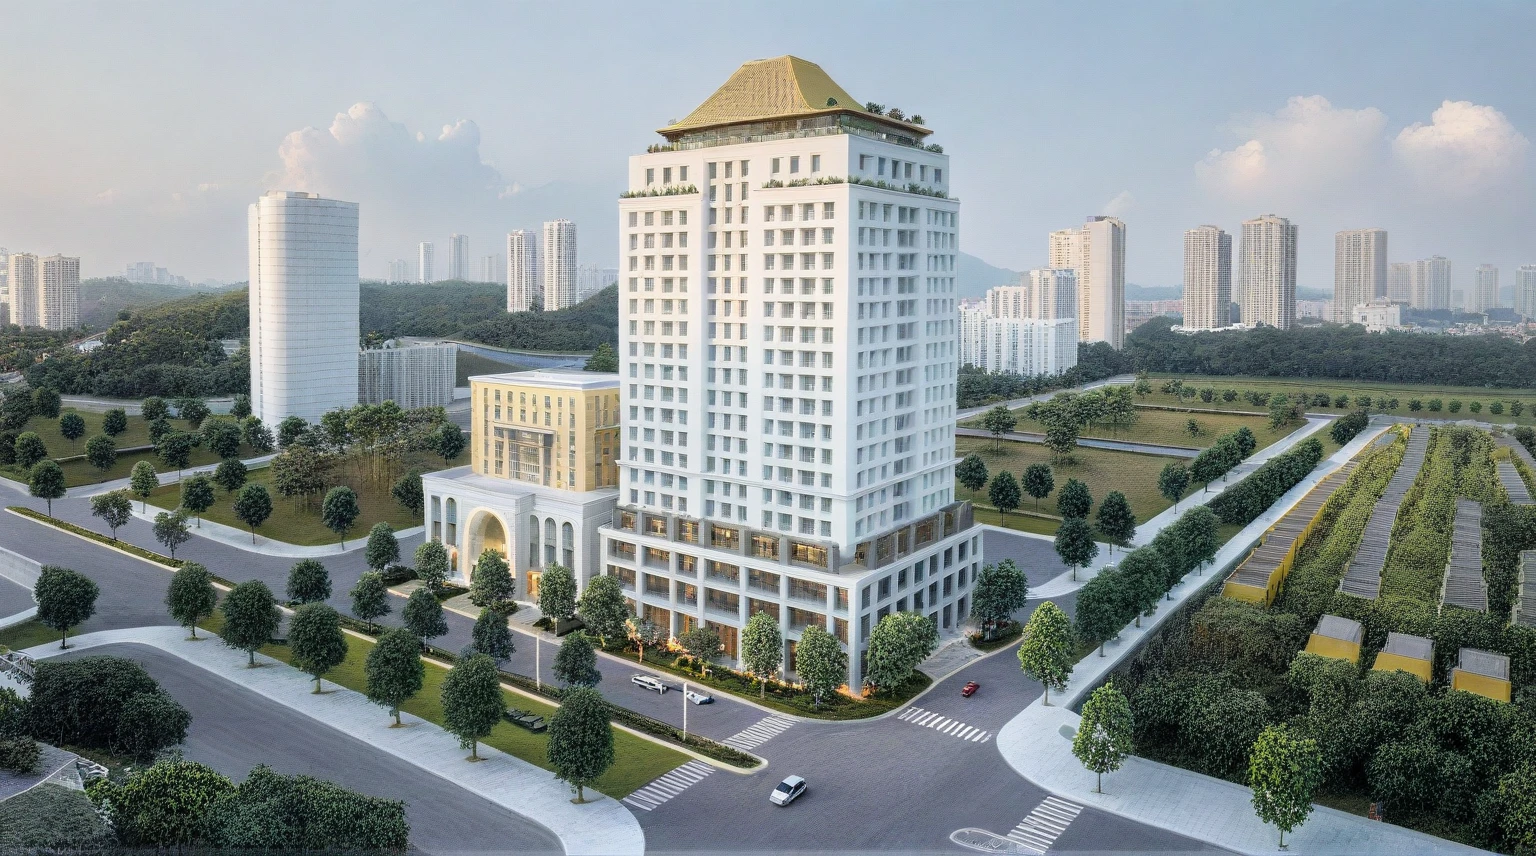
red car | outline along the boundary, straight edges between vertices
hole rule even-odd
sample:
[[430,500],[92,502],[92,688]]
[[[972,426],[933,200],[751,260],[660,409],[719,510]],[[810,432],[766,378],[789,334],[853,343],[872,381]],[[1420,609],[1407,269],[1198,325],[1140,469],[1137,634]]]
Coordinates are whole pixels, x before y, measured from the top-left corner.
[[979,683],[972,681],[965,684],[961,692],[962,697],[970,698],[979,688]]

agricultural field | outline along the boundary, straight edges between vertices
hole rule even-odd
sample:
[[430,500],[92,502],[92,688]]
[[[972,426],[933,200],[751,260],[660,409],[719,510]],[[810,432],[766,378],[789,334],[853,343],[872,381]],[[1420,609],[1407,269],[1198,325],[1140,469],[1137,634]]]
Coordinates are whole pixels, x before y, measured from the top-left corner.
[[[1467,419],[1505,424],[1536,425],[1536,389],[1493,389],[1478,387],[1435,386],[1361,381],[1255,378],[1236,376],[1205,376],[1160,373],[1149,375],[1152,388],[1150,395],[1138,396],[1139,403],[1173,406],[1216,407],[1221,409],[1267,414],[1267,405],[1255,405],[1242,396],[1247,391],[1288,395],[1326,393],[1335,401],[1342,394],[1351,399],[1346,407],[1308,405],[1309,412],[1342,413],[1358,409],[1355,399],[1361,395],[1373,398],[1372,412],[1381,411],[1377,398],[1398,398],[1398,407],[1388,412],[1408,417],[1416,415],[1426,418]],[[1207,403],[1197,396],[1193,401],[1160,391],[1164,382],[1181,379],[1185,387],[1199,390],[1209,388],[1214,391],[1213,402]],[[1225,401],[1220,393],[1231,389],[1239,394],[1234,401]],[[1489,408],[1496,401],[1503,404],[1503,414],[1493,414]],[[1511,403],[1519,401],[1522,405],[1519,417],[1512,414]],[[1410,411],[1410,401],[1419,400],[1424,408],[1418,411]],[[1430,401],[1441,400],[1441,410],[1430,411]],[[1454,413],[1449,410],[1451,401],[1461,402],[1460,409]],[[1478,413],[1471,410],[1473,401],[1479,404]]]

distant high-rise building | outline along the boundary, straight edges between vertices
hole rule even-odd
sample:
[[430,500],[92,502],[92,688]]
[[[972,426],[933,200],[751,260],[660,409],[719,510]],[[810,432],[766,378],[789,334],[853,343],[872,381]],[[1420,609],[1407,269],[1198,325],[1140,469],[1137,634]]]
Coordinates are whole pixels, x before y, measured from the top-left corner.
[[38,325],[51,330],[69,330],[79,325],[79,258],[55,255],[39,259],[38,292]]
[[1203,225],[1184,232],[1184,268],[1182,329],[1187,330],[1208,330],[1226,327],[1231,324],[1232,281],[1231,276],[1232,249],[1231,235],[1218,227],[1211,225]]
[[1387,299],[1395,303],[1412,304],[1412,294],[1413,262],[1392,262],[1388,264],[1387,285]]
[[546,312],[573,306],[578,302],[577,281],[577,237],[575,224],[569,220],[562,219],[543,223],[543,307]]
[[1021,318],[1030,317],[1030,300],[1032,288],[1026,276],[1023,282],[1017,285],[995,286],[986,292],[983,305],[979,308],[990,318]]
[[1029,286],[1028,317],[1044,320],[1055,320],[1069,318],[1076,319],[1080,304],[1076,271],[1070,268],[1041,268],[1028,271],[1024,274],[1024,280]]
[[1536,319],[1536,265],[1527,264],[1517,268],[1515,272],[1513,303],[1516,314],[1528,319]]
[[1482,313],[1500,306],[1499,295],[1499,271],[1496,266],[1489,264],[1481,264],[1474,270],[1474,280],[1470,292],[1471,296],[1469,311],[1476,313]]
[[507,234],[507,312],[530,311],[539,308],[542,291],[540,286],[538,258],[539,236],[532,230],[514,230]]
[[434,272],[434,246],[432,242],[420,242],[418,249],[417,282],[422,283],[431,283],[435,281]]
[[577,270],[577,302],[584,301],[609,286],[617,282],[618,273],[617,269],[609,268],[602,268],[595,265],[580,265]]
[[358,404],[359,348],[358,205],[300,192],[270,191],[249,207],[249,286],[251,399],[254,414],[271,427],[292,415],[316,423],[327,410]]
[[505,260],[500,254],[492,254],[479,257],[479,277],[477,281],[494,283],[503,281],[504,277],[503,268]]
[[409,283],[415,279],[411,263],[405,259],[396,259],[389,263],[388,283]]
[[0,247],[0,306],[4,307],[3,313],[0,317],[0,323],[11,323],[10,316],[10,309],[11,299],[9,283],[9,252],[6,248]]
[[1440,255],[1413,262],[1411,285],[1411,304],[1413,308],[1434,311],[1451,309],[1451,262]]
[[10,321],[22,327],[33,327],[40,326],[40,319],[38,297],[40,268],[37,255],[29,253],[13,253],[9,255]]
[[1086,343],[1105,341],[1117,349],[1123,346],[1125,331],[1124,302],[1125,224],[1117,218],[1105,216],[1091,216],[1083,226],[1052,232],[1049,237],[1049,268],[1073,268],[1077,275],[1079,340]]
[[449,239],[449,249],[448,270],[446,279],[452,281],[463,281],[469,278],[469,257],[468,236],[453,233]]
[[1388,237],[1386,230],[1371,228],[1336,232],[1335,240],[1335,282],[1332,306],[1333,321],[1343,324],[1352,323],[1354,307],[1386,296],[1388,291],[1387,244]]
[[1285,218],[1274,215],[1264,215],[1242,223],[1241,255],[1239,270],[1239,304],[1242,324],[1250,326],[1264,324],[1281,329],[1290,329],[1296,319],[1297,226]]

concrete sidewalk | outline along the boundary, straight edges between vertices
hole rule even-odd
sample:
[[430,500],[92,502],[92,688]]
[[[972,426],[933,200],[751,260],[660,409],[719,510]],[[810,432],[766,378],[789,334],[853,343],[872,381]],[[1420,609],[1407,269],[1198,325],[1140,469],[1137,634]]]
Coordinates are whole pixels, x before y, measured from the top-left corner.
[[[253,541],[250,531],[211,521],[205,518],[200,523],[195,519],[189,521],[189,532],[193,535],[250,553],[289,558],[320,558],[337,556],[363,549],[368,541],[366,530],[354,533],[347,541],[344,549],[340,543],[308,546],[292,544],[258,533]],[[167,509],[157,507],[155,512],[141,511],[137,501],[132,510],[133,517],[152,524],[157,514]],[[410,537],[425,531],[423,526],[399,530],[394,533],[397,539]]]
[[[387,711],[360,694],[326,681],[327,692],[314,695],[312,678],[278,661],[258,654],[259,669],[246,668],[246,653],[228,648],[214,640],[188,641],[180,627],[144,627],[84,634],[71,640],[70,652],[110,644],[142,644],[152,646],[234,682],[261,695],[475,793],[552,831],[568,854],[641,856],[645,848],[644,833],[634,816],[618,802],[588,788],[589,803],[579,806],[571,802],[572,792],[547,771],[482,744],[479,751],[484,761],[469,763],[457,738],[435,725],[403,712],[402,719],[409,727],[392,729]],[[60,653],[56,644],[32,648],[26,652],[39,659]]]

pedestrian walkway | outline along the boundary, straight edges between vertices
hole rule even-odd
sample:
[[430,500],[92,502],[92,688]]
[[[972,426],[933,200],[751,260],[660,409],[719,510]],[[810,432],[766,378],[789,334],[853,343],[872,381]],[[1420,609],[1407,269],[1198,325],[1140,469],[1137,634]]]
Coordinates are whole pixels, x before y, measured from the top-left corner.
[[984,743],[990,741],[992,734],[984,729],[968,726],[964,723],[918,707],[910,707],[897,717],[898,720],[921,727],[932,729],[939,733],[955,737],[968,742]]
[[970,663],[984,656],[988,653],[977,649],[971,645],[965,634],[956,634],[949,638],[942,640],[939,648],[918,666],[918,669],[928,676],[936,683],[953,674]]
[[701,781],[715,771],[715,767],[695,759],[661,776],[623,799],[624,803],[640,810],[651,811],[674,798],[693,785]]
[[[561,842],[566,854],[619,854],[644,856],[644,834],[634,816],[619,802],[586,788],[588,802],[579,806],[571,802],[572,791],[546,770],[482,744],[479,763],[468,762],[457,738],[429,722],[402,712],[403,728],[390,728],[388,712],[367,700],[362,694],[328,683],[325,694],[313,694],[311,677],[262,654],[255,656],[261,668],[246,668],[246,654],[208,639],[189,641],[181,627],[142,627],[89,633],[71,639],[71,652],[113,644],[140,644],[152,646],[216,674],[258,694],[460,786],[549,829]],[[41,658],[59,653],[56,643],[29,648],[28,653]]]
[[1009,839],[1038,854],[1045,854],[1082,811],[1082,806],[1050,795],[1007,835]]
[[777,736],[795,724],[793,720],[774,715],[770,715],[738,733],[722,741],[725,744],[744,751],[749,751]]
[[[254,542],[250,531],[218,523],[205,518],[199,522],[195,520],[189,522],[189,530],[192,535],[251,553],[288,558],[321,558],[332,557],[361,550],[367,545],[367,532],[357,533],[346,541],[344,546],[340,543],[317,545],[298,545],[285,542],[257,533]],[[141,511],[137,503],[132,510],[132,516],[153,524],[156,515],[167,509],[158,508],[153,512]],[[395,531],[395,535],[399,540],[424,532],[424,527],[414,527]]]

